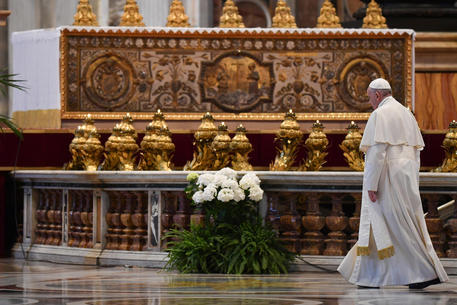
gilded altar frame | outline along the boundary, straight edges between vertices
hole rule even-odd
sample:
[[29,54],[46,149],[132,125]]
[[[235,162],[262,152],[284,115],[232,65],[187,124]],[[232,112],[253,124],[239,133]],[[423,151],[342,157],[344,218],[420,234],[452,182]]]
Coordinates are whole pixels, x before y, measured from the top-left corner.
[[[135,120],[150,120],[153,112],[160,108],[166,113],[167,120],[200,120],[203,113],[210,111],[216,120],[282,120],[288,105],[299,105],[295,110],[298,120],[355,120],[362,121],[368,119],[370,110],[364,96],[367,84],[373,77],[383,77],[391,81],[394,96],[406,106],[413,108],[414,32],[410,30],[328,29],[258,29],[178,28],[66,27],[61,29],[61,40],[60,45],[61,119],[81,119],[89,112],[96,119],[118,120],[128,111]],[[244,75],[241,79],[232,75]]]

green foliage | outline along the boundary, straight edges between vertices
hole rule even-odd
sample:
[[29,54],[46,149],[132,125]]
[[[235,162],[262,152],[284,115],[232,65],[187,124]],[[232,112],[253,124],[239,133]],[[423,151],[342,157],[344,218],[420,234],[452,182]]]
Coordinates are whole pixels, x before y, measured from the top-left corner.
[[[15,88],[22,91],[26,91],[26,87],[19,84],[24,80],[14,79],[17,74],[10,74],[3,72],[0,75],[0,91],[3,95],[7,96],[7,87]],[[3,131],[3,126],[5,126],[11,130],[22,140],[23,136],[21,131],[19,127],[9,117],[4,115],[0,115],[0,131]]]
[[239,225],[222,224],[218,225],[192,226],[190,230],[173,230],[166,234],[165,238],[175,240],[168,243],[169,261],[167,267],[174,268],[183,273],[218,273],[241,274],[272,274],[287,273],[290,262],[295,258],[295,254],[288,252],[271,228],[263,225],[259,220],[255,222],[244,222]]

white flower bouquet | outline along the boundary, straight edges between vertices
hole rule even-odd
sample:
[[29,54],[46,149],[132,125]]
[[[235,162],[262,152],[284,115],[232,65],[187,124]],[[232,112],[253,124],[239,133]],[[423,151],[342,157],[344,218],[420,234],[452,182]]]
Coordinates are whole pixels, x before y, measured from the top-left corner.
[[229,168],[224,168],[215,173],[205,173],[201,175],[194,173],[189,174],[187,178],[189,184],[186,188],[187,197],[192,200],[193,207],[204,209],[207,214],[217,219],[231,222],[232,218],[242,220],[242,216],[249,217],[256,217],[257,203],[263,199],[263,191],[260,186],[260,179],[253,173],[245,174],[238,182],[237,177],[237,172]]

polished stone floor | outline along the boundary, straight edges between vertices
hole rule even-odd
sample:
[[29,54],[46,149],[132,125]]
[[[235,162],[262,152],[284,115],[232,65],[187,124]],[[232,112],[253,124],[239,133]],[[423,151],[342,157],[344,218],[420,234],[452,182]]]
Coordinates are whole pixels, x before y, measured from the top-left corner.
[[55,264],[42,262],[7,259],[0,259],[0,305],[32,304],[109,305],[168,305],[172,304],[193,305],[228,304],[251,305],[290,305],[345,304],[379,305],[383,304],[406,305],[436,304],[441,305],[457,304],[457,276],[451,276],[448,283],[432,286],[420,291],[410,291],[405,287],[395,287],[376,290],[370,289],[359,289],[347,283],[336,273],[296,273],[278,276],[239,276],[217,275],[184,275],[162,270],[130,267],[99,267]]

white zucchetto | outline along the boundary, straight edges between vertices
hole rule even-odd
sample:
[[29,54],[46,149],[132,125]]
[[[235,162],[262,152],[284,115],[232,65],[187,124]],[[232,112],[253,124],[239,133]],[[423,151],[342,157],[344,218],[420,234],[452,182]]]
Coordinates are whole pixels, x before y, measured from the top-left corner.
[[391,90],[391,86],[390,86],[389,82],[382,78],[378,78],[374,80],[369,84],[369,88],[376,89],[387,90]]

